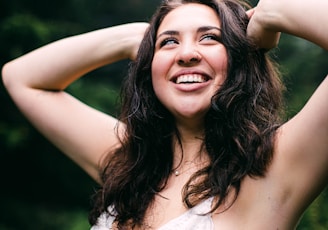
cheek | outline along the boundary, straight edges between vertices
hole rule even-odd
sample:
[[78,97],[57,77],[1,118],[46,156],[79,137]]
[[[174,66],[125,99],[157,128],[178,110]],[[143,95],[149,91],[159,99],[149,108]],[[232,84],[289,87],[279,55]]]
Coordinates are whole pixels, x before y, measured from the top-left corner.
[[212,53],[208,53],[209,59],[209,61],[213,67],[214,67],[216,71],[220,72],[225,72],[227,71],[228,61],[228,56],[226,48],[223,46],[222,46],[214,52],[214,49]]
[[157,94],[156,91],[158,90],[167,83],[166,81],[168,77],[170,68],[172,61],[168,56],[169,55],[157,55],[155,54],[152,62],[151,71],[151,76],[154,89],[156,94]]
[[151,78],[154,92],[157,97],[158,98],[159,98],[161,93],[160,88],[161,90],[161,85],[163,84],[162,79],[164,79],[160,76],[163,76],[164,72],[162,67],[161,69],[158,59],[159,60],[155,55],[152,62],[151,74]]
[[170,64],[170,59],[165,55],[155,54],[153,58],[152,63],[151,73],[153,78],[157,78],[160,76],[166,75]]
[[219,76],[221,76],[215,81],[217,81],[216,84],[221,85],[224,83],[227,77],[228,67],[228,56],[226,51],[225,49],[219,51],[220,55],[218,57],[217,53],[215,53],[211,56],[208,56],[208,61],[209,63],[212,67],[215,73]]
[[157,75],[158,76],[160,73],[160,68],[158,68],[158,59],[156,57],[155,55],[152,61],[151,68],[151,76],[153,83]]

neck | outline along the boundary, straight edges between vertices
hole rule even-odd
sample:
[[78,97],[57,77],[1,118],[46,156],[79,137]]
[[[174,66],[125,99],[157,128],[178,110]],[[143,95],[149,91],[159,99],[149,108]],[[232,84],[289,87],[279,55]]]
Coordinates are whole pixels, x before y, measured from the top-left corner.
[[181,166],[189,162],[205,162],[207,154],[205,152],[203,147],[204,143],[204,133],[203,124],[201,124],[190,126],[178,124],[177,127],[179,133],[179,137],[175,137],[174,142],[174,168]]
[[179,176],[182,174],[186,175],[190,175],[207,165],[209,161],[208,156],[203,146],[203,139],[195,138],[193,140],[191,139],[188,141],[175,142],[174,151],[174,160],[173,165],[172,172],[175,176]]

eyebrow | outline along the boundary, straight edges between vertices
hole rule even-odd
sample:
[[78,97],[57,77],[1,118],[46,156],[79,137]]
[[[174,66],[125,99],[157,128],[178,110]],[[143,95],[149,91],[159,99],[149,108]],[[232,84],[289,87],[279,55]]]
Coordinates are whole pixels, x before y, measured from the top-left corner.
[[[197,29],[197,33],[205,32],[211,30],[217,30],[221,32],[221,28],[213,26],[202,26]],[[168,30],[166,31],[165,31],[157,36],[157,39],[162,36],[167,35],[179,35],[179,31],[173,30]]]

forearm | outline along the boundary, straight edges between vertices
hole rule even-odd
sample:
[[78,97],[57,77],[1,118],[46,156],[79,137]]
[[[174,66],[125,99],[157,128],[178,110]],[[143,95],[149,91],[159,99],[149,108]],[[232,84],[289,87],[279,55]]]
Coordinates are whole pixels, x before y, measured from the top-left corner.
[[3,69],[3,76],[5,84],[8,88],[16,85],[20,85],[32,88],[48,90],[63,90],[72,82],[84,74],[94,69],[119,60],[129,58],[133,58],[134,53],[140,42],[147,24],[143,23],[133,23],[104,29],[63,39],[40,48],[8,63]]
[[[322,0],[310,1],[306,0],[260,0],[260,1],[255,11],[254,17],[251,19],[257,24],[264,29],[270,31],[287,33],[310,41],[328,50],[328,30],[327,26],[328,22],[328,16],[327,12],[328,6],[328,0]],[[250,36],[256,37],[256,32]]]

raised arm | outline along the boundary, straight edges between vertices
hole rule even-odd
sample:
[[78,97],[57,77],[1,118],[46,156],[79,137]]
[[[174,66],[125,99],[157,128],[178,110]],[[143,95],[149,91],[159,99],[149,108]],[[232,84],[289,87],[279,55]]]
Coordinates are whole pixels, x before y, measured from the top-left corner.
[[98,164],[103,154],[119,143],[115,134],[116,119],[95,110],[72,97],[63,91],[68,85],[89,71],[122,59],[134,58],[147,25],[146,23],[132,23],[124,25],[108,28],[84,34],[63,39],[40,48],[8,63],[2,68],[2,75],[4,84],[14,101],[27,118],[34,124],[37,129],[95,179],[98,180]]
[[328,36],[328,32],[326,24],[328,20],[328,16],[326,13],[328,2],[324,0],[308,1],[310,0],[260,0],[257,6],[254,10],[248,13],[252,16],[247,31],[248,35],[256,41],[260,47],[269,49],[276,45],[278,41],[277,33],[282,32],[300,37],[310,41],[327,50],[328,50],[328,44],[327,40]]
[[[294,215],[296,218],[322,190],[327,184],[328,178],[328,79],[327,76],[314,93],[302,110],[293,118],[281,127],[277,135],[277,141],[274,159],[268,175],[272,180],[270,185],[280,192],[280,196],[289,210],[289,214]],[[327,13],[328,5],[328,0],[317,0],[313,1],[303,0],[260,0],[250,21],[248,33],[261,47],[270,48],[277,37],[277,32],[282,32],[297,36],[308,40],[328,50],[328,15]],[[309,72],[309,77],[313,74]]]

